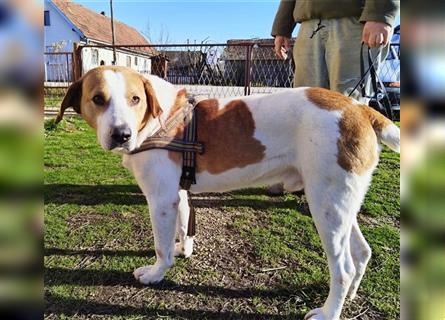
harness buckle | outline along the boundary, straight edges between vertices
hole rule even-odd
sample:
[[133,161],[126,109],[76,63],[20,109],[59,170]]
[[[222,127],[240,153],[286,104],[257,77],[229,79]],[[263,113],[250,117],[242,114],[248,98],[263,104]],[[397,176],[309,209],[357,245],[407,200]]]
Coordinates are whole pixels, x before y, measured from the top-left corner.
[[182,170],[182,174],[180,180],[180,186],[185,190],[189,190],[191,185],[194,184],[196,184],[196,172],[195,167],[183,166]]

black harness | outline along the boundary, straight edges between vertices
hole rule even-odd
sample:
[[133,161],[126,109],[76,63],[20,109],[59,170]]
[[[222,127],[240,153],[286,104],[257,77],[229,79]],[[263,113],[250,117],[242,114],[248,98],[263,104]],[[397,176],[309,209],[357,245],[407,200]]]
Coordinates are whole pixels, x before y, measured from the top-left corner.
[[[134,154],[153,149],[165,149],[171,151],[183,153],[182,172],[180,182],[181,189],[188,191],[192,184],[196,184],[196,154],[204,154],[204,145],[197,140],[197,115],[195,107],[202,99],[199,100],[194,97],[190,97],[187,101],[173,116],[168,119],[164,125],[151,136],[145,139],[139,148],[135,149],[129,154]],[[190,200],[190,193],[188,197],[189,201],[190,212],[187,231],[188,236],[195,236],[195,212]],[[174,129],[180,124],[184,124],[183,139],[172,138],[168,136],[169,132]]]
[[[134,154],[153,149],[164,149],[176,152],[181,152],[183,155],[183,163],[180,184],[181,189],[188,191],[192,184],[196,184],[196,153],[200,154],[204,154],[204,145],[197,141],[197,117],[195,108],[199,101],[192,97],[187,100],[187,102],[173,116],[168,119],[164,125],[151,136],[145,139],[139,148],[134,150],[129,154]],[[185,125],[182,139],[173,138],[168,136],[169,132],[182,123]]]

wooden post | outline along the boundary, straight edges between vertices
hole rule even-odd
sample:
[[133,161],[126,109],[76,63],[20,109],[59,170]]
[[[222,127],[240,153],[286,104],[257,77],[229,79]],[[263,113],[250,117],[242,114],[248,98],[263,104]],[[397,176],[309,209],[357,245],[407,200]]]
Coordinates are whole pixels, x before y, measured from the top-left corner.
[[83,69],[82,62],[82,46],[78,43],[74,43],[73,46],[73,57],[72,61],[73,65],[73,82],[78,80],[81,78]]

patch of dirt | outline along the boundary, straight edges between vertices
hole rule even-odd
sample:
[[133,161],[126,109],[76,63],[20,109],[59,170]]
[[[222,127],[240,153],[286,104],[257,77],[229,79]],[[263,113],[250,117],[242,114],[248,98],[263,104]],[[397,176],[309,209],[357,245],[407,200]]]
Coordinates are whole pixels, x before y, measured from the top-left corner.
[[[328,284],[316,284],[312,287],[286,288],[281,285],[280,270],[263,271],[267,266],[261,265],[254,253],[254,248],[233,224],[239,215],[247,214],[253,218],[252,223],[256,225],[265,225],[255,208],[242,208],[242,213],[235,210],[224,210],[225,201],[230,199],[229,195],[209,194],[192,197],[200,205],[196,209],[197,234],[195,240],[194,253],[190,259],[176,258],[176,264],[167,274],[166,280],[155,286],[142,286],[132,276],[131,271],[90,270],[87,264],[76,270],[47,270],[44,278],[55,279],[55,284],[73,284],[73,292],[68,296],[55,295],[51,290],[46,289],[46,318],[51,319],[58,319],[61,314],[77,319],[107,319],[111,317],[126,319],[290,319],[302,319],[303,313],[290,314],[289,310],[306,310],[321,305],[324,295],[316,299],[308,298],[304,292],[318,292],[325,289]],[[105,215],[90,213],[71,216],[68,221],[70,228],[78,228],[86,224],[105,222],[104,219],[124,219],[119,212]],[[382,319],[382,315],[375,314],[367,308],[366,300],[360,297],[353,303],[346,303],[344,314],[351,318],[358,315],[357,319]],[[151,233],[145,226],[147,222],[134,221],[135,237],[141,247],[149,242],[147,249],[154,248]],[[110,234],[110,241],[106,245],[107,250],[124,247],[126,239],[114,239]],[[82,286],[95,286],[86,294],[81,290]],[[130,219],[148,220],[148,216],[141,216]],[[305,303],[310,299],[311,307]],[[270,201],[280,201],[276,198]],[[263,310],[261,315],[257,310]]]
[[400,228],[400,220],[393,217],[383,216],[378,217],[378,218],[362,212],[359,212],[357,216],[357,220],[359,224],[360,225],[364,225],[372,227],[382,226],[380,225],[385,224],[396,228]]

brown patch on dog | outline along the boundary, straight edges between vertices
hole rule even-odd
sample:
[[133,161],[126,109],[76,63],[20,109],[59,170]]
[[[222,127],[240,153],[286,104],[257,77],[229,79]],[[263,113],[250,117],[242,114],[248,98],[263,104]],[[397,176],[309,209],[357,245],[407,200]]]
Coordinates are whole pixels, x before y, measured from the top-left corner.
[[142,119],[140,123],[139,130],[140,131],[145,127],[147,123],[150,119],[158,117],[162,114],[162,110],[158,101],[155,93],[153,88],[150,83],[145,77],[139,76],[139,82],[142,78],[142,82],[144,86],[146,101],[146,107],[143,113]]
[[[254,138],[255,123],[251,113],[247,106],[242,100],[233,100],[220,110],[216,99],[209,99],[201,102],[196,106],[198,123],[197,126],[198,140],[204,144],[206,152],[202,155],[197,155],[197,172],[201,172],[206,171],[212,174],[217,174],[235,168],[242,168],[248,165],[259,162],[264,158],[266,147],[261,142]],[[169,152],[169,158],[179,165],[181,165],[182,157],[181,153]],[[175,133],[175,137],[182,137],[184,127],[180,126]]]
[[187,96],[186,98],[187,93],[185,89],[180,89],[182,90],[179,90],[176,97],[175,102],[172,108],[171,109],[167,119],[171,117],[183,106],[184,106],[187,101]]
[[322,88],[308,88],[306,91],[306,95],[308,99],[319,107],[326,110],[331,111],[343,110],[352,104],[354,100],[337,92],[332,91]]
[[345,110],[339,123],[340,133],[340,137],[337,143],[338,149],[337,163],[344,169],[360,175],[367,171],[376,164],[378,155],[377,152],[377,139],[376,134],[373,129],[369,124],[369,119],[366,114],[362,109],[362,106],[353,106],[352,108],[348,108]]
[[67,92],[61,104],[61,107],[57,116],[55,120],[55,124],[61,121],[63,117],[64,113],[67,108],[72,107],[76,112],[80,114],[81,112],[81,108],[82,86],[82,80],[79,80],[75,82],[69,87]]
[[376,134],[380,134],[384,127],[388,124],[389,120],[372,109],[367,106],[355,103],[354,100],[339,93],[320,88],[310,88],[305,91],[308,99],[320,108],[330,111],[342,111],[342,117],[339,122],[340,136],[337,143],[338,151],[337,162],[344,170],[361,175],[367,171],[376,164],[378,155],[377,152],[377,138]]
[[197,105],[198,129],[198,140],[204,143],[205,147],[205,154],[197,156],[197,166],[198,172],[206,171],[212,174],[217,174],[235,168],[242,168],[248,165],[260,162],[264,158],[266,147],[261,142],[254,138],[255,123],[251,113],[247,105],[241,100],[236,100],[229,102],[224,108],[219,109],[217,100],[205,100]]

